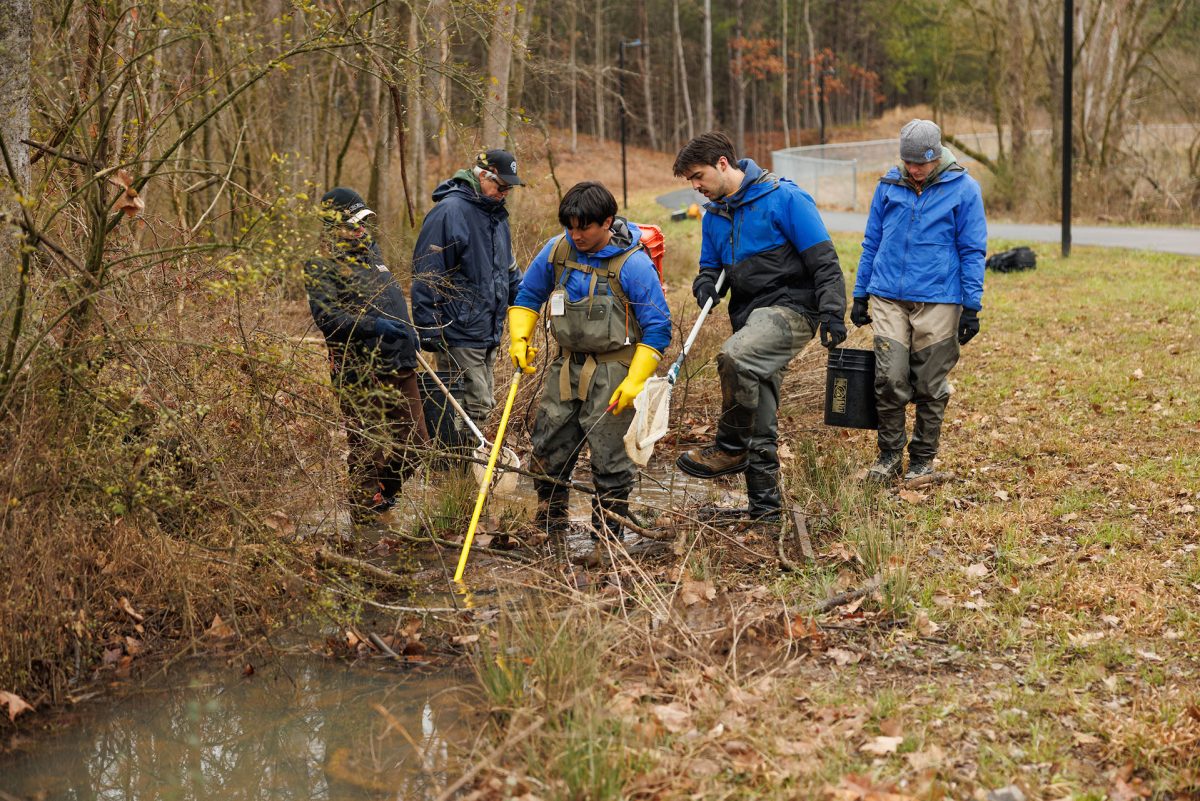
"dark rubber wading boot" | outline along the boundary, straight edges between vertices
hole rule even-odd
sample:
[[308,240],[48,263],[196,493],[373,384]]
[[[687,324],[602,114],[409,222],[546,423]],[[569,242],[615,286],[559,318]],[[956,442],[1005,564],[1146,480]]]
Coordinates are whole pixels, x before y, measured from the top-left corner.
[[778,475],[753,472],[748,472],[746,476],[747,492],[749,503],[748,514],[754,521],[770,523],[779,522],[781,518],[782,498],[778,481]]

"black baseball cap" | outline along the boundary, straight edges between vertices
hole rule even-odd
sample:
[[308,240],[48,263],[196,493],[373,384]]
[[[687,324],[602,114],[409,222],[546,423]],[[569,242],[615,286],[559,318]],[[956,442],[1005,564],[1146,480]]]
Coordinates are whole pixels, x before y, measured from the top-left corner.
[[503,182],[511,186],[524,186],[517,173],[517,162],[512,153],[501,149],[493,149],[477,154],[476,166],[489,171],[496,175]]
[[376,214],[367,205],[359,193],[352,189],[344,187],[336,187],[325,194],[320,200],[326,223],[331,225],[342,224],[357,224],[367,217]]

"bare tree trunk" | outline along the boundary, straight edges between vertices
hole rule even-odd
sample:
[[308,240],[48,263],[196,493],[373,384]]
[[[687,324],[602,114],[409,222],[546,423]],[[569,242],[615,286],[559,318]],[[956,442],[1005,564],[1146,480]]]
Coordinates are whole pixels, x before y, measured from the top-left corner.
[[677,58],[679,79],[687,130],[687,135],[689,140],[695,136],[694,118],[691,103],[688,82],[688,77],[681,33],[679,14],[679,0],[673,0],[673,28],[675,48]]
[[[19,191],[27,191],[30,178],[28,149],[20,140],[29,136],[29,104],[32,30],[32,10],[30,0],[0,0],[0,107],[4,110],[0,117],[0,134],[3,138],[15,175],[9,177],[7,165],[0,163],[0,175],[5,183],[10,177],[16,179]],[[4,212],[15,213],[15,206],[9,209],[5,198]]]
[[[516,26],[513,66],[514,73],[510,95],[511,105],[518,109],[523,109],[525,105],[523,99],[527,72],[528,50],[528,40],[536,4],[536,0],[524,0]],[[509,149],[513,150],[513,144],[511,132],[512,115],[510,111],[506,125],[508,129]]]
[[576,154],[578,147],[578,64],[577,60],[578,22],[578,0],[567,0],[569,4],[568,36],[569,44],[568,75],[570,101],[569,105],[570,151]]
[[[704,81],[704,131],[711,131],[715,126],[713,91],[713,74],[712,61],[713,57],[712,38],[712,5],[711,0],[704,0],[704,22],[702,66]],[[675,6],[676,24],[676,34],[678,38],[678,2]],[[683,73],[686,77],[686,68]]]
[[438,155],[443,169],[447,166],[450,160],[451,104],[451,84],[449,73],[451,56],[450,37],[450,15],[448,11],[448,0],[431,0],[429,20],[436,27],[438,72],[432,80],[435,94],[434,107],[438,124]]
[[744,11],[744,0],[735,0],[734,9],[734,24],[731,43],[730,74],[731,99],[733,106],[735,151],[740,157],[745,153],[746,111],[745,91],[746,87],[743,74],[742,16]]
[[816,59],[815,39],[810,17],[810,0],[803,0],[803,19],[807,37],[808,67],[808,96],[810,112],[809,122],[815,124],[823,112],[818,106],[818,99],[813,89],[816,85],[818,65]]
[[602,140],[606,138],[605,99],[605,59],[604,36],[604,10],[601,3],[597,3],[597,7],[591,11],[595,21],[593,49],[594,84],[595,94],[595,111],[594,132],[597,137]]
[[788,16],[790,0],[781,0],[781,25],[780,52],[782,65],[780,98],[781,102],[781,119],[783,131],[785,148],[791,148],[791,144],[789,120],[789,85],[788,32]]
[[497,8],[489,40],[486,94],[487,99],[483,111],[483,139],[482,146],[488,148],[500,146],[505,133],[509,102],[509,93],[517,4],[511,0],[503,0]]
[[414,63],[410,64],[406,77],[407,91],[407,109],[411,162],[413,166],[413,178],[412,191],[413,205],[418,215],[422,213],[425,205],[426,140],[425,133],[425,106],[422,89],[425,82],[425,69],[426,55],[425,38],[422,30],[423,22],[419,13],[419,4],[411,1],[410,6],[408,49],[416,56]]
[[648,133],[651,149],[659,150],[659,139],[657,126],[655,120],[655,112],[651,80],[650,28],[645,0],[640,0],[639,7],[642,45],[641,49],[642,73],[642,82],[645,105],[643,118]]

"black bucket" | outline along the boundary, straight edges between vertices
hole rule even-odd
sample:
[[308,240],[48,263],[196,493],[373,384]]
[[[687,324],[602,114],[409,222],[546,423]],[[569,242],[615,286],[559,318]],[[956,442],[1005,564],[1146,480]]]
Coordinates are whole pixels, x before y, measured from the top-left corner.
[[874,386],[875,378],[875,353],[871,350],[833,348],[829,350],[824,411],[825,425],[873,430],[878,428],[878,418]]
[[[469,435],[469,428],[459,420],[459,415],[446,400],[445,394],[429,374],[420,371],[418,375],[422,405],[428,431],[435,447],[444,450],[456,449],[463,445],[466,440],[464,433]],[[453,379],[449,372],[438,371],[436,375],[461,404],[465,388],[462,378]]]

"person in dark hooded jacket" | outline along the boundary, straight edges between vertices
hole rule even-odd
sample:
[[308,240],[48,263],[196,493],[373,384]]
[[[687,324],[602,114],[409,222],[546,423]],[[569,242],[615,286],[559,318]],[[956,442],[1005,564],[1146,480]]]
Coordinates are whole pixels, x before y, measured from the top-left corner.
[[435,354],[438,370],[448,370],[465,383],[463,406],[476,423],[482,426],[495,403],[493,371],[508,306],[514,301],[521,276],[513,253],[506,200],[512,187],[521,185],[514,156],[503,149],[480,153],[473,168],[461,170],[437,187],[432,195],[435,204],[424,220],[413,252],[413,316],[424,349]]
[[351,519],[357,524],[369,523],[392,506],[404,481],[415,471],[419,450],[429,441],[415,372],[417,340],[401,287],[384,262],[376,241],[363,221],[374,215],[356,191],[338,186],[322,197],[320,213],[325,224],[323,241],[328,257],[309,260],[304,267],[305,284],[314,321],[325,337],[330,359],[331,381],[345,421],[349,451]]
[[788,363],[819,329],[824,346],[834,348],[845,339],[845,285],[838,258],[812,197],[793,183],[763,170],[750,159],[736,160],[731,140],[721,132],[710,132],[694,138],[681,149],[674,164],[674,175],[684,178],[709,199],[703,220],[699,270],[692,287],[699,306],[728,294],[733,335],[724,343],[716,359],[722,388],[722,411],[713,445],[687,451],[676,460],[679,468],[693,476],[711,478],[745,472],[750,517],[766,521],[779,520],[782,501],[778,480],[777,413],[783,373]]

